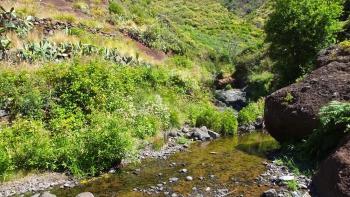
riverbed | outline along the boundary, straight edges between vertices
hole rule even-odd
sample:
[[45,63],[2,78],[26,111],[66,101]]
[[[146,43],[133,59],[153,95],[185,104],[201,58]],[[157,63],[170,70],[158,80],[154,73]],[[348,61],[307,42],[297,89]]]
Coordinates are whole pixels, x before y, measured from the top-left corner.
[[262,173],[266,171],[266,167],[264,163],[266,160],[266,153],[271,150],[278,148],[278,144],[270,135],[258,132],[241,136],[223,138],[209,142],[195,143],[185,152],[179,152],[171,156],[167,159],[151,159],[145,160],[140,163],[130,164],[113,174],[107,174],[98,178],[84,182],[79,186],[72,188],[56,188],[49,192],[58,196],[75,196],[82,192],[90,192],[96,196],[187,196],[195,196],[198,194],[204,196],[260,196],[262,192],[270,188],[269,186],[260,184],[256,182],[256,178]]

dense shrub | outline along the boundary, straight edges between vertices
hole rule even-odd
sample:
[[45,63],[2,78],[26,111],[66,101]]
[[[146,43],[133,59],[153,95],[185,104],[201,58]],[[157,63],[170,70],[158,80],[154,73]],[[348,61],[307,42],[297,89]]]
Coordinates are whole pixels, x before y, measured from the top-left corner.
[[206,108],[201,110],[204,110],[197,115],[195,122],[196,126],[200,127],[201,126],[205,126],[217,132],[228,135],[232,135],[236,134],[238,125],[236,117],[234,116],[234,112],[231,110],[226,110],[222,112],[221,112],[214,108],[210,107]]
[[307,0],[276,0],[274,3],[274,10],[270,16],[265,27],[267,35],[267,41],[271,42],[271,49],[270,47],[271,56],[277,61],[275,69],[279,75],[281,85],[292,83],[303,74],[311,69],[312,62],[319,50],[327,46],[331,43],[335,41],[335,35],[341,28],[339,20],[342,10],[341,1]]
[[115,14],[120,15],[124,14],[124,9],[119,3],[114,0],[113,0],[109,1],[109,3],[108,8],[109,12]]
[[117,164],[128,154],[133,151],[134,140],[145,139],[173,126],[180,125],[180,117],[188,117],[186,110],[179,107],[188,105],[189,96],[185,94],[188,89],[195,90],[192,83],[165,68],[135,66],[135,67],[117,65],[106,61],[75,60],[72,62],[46,65],[37,69],[25,70],[20,70],[9,68],[1,68],[0,77],[0,108],[10,113],[10,123],[2,128],[0,135],[0,175],[4,175],[7,171],[22,169],[47,169],[61,171],[68,170],[78,176],[95,175]]
[[255,122],[258,117],[262,117],[264,112],[264,99],[259,99],[257,102],[253,103],[251,103],[247,106],[242,109],[238,114],[238,122],[241,124],[250,124]]

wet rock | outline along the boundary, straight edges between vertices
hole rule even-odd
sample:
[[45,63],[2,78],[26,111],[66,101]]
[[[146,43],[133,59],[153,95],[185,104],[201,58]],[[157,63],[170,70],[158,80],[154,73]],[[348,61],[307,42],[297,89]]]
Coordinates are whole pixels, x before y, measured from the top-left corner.
[[266,190],[268,191],[263,192],[262,197],[278,197],[278,194],[276,190],[274,189],[269,189],[271,190]]
[[88,192],[84,192],[79,194],[75,197],[94,197],[94,195],[92,193]]
[[220,101],[233,108],[239,111],[240,110],[244,107],[246,106],[246,93],[239,89],[233,89],[229,90],[217,90],[215,93],[216,98]]
[[220,138],[220,134],[216,133],[216,132],[209,130],[208,129],[208,134],[209,134],[211,138],[215,139]]

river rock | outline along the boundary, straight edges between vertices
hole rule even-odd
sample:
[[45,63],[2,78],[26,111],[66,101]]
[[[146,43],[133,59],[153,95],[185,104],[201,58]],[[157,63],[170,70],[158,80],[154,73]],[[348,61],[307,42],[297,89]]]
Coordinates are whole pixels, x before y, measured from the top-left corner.
[[350,101],[350,50],[346,50],[339,47],[332,47],[320,53],[318,60],[317,68],[301,81],[279,90],[267,97],[265,101],[265,125],[269,133],[276,139],[281,142],[296,139],[301,139],[311,134],[319,125],[318,114],[321,107],[333,100],[344,101]]
[[295,179],[295,177],[290,175],[285,175],[287,176],[283,176],[279,177],[279,180],[283,182],[287,181],[291,181]]
[[52,194],[49,192],[45,192],[41,194],[40,197],[56,197],[56,195]]
[[209,132],[201,129],[195,128],[193,130],[192,137],[191,135],[192,138],[204,141],[206,140],[210,140],[211,136],[207,133]]
[[350,197],[350,136],[347,136],[344,143],[332,154],[324,161],[322,162],[318,171],[313,178],[313,183],[315,186],[319,196],[322,197],[336,196],[343,197]]
[[88,192],[84,192],[79,194],[75,197],[94,197],[94,195],[92,193]]
[[7,116],[9,114],[4,110],[0,110],[0,118],[3,117]]
[[215,95],[216,99],[217,99],[222,102],[238,111],[240,110],[247,105],[246,97],[246,93],[239,89],[233,89],[229,90],[216,90]]
[[173,178],[169,178],[169,182],[171,183],[176,182],[180,179],[176,177],[171,177]]
[[211,138],[215,139],[220,138],[220,134],[216,133],[216,132],[209,130],[208,129],[208,134],[209,134]]
[[270,189],[268,190],[264,192],[263,191],[262,197],[278,197],[278,194],[276,190],[274,189]]
[[193,179],[193,177],[191,176],[187,176],[186,179],[188,181],[192,181]]

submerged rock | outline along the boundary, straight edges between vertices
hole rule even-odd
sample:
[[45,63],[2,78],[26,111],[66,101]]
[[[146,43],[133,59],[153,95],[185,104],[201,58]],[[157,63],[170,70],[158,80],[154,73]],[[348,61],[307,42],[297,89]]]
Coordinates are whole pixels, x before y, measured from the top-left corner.
[[310,74],[301,81],[279,90],[267,97],[265,101],[265,125],[270,134],[279,141],[284,141],[303,138],[306,136],[311,134],[319,125],[318,114],[321,107],[333,100],[344,101],[350,101],[350,51],[342,49],[338,47],[333,47],[321,53],[318,60],[317,69]]

